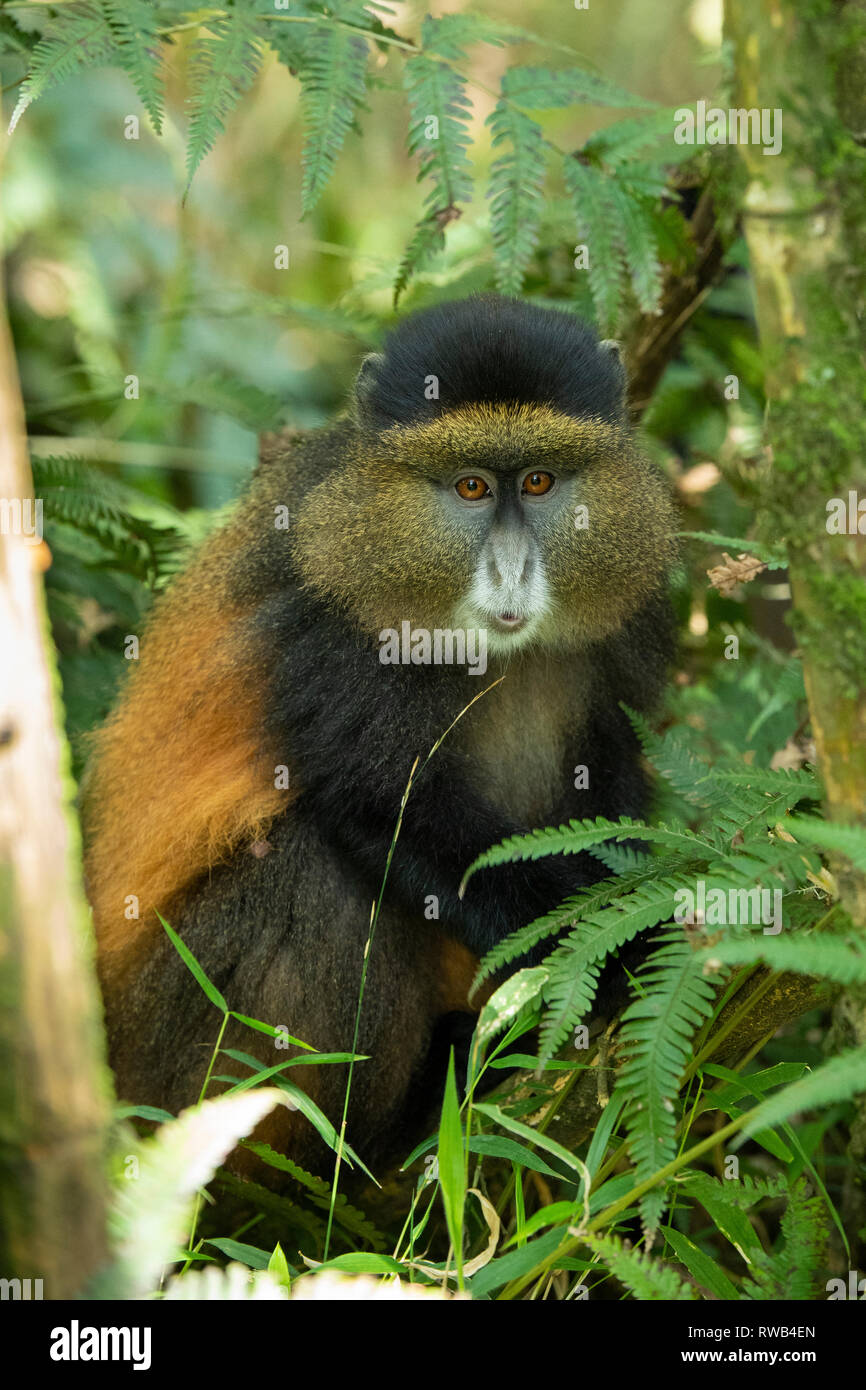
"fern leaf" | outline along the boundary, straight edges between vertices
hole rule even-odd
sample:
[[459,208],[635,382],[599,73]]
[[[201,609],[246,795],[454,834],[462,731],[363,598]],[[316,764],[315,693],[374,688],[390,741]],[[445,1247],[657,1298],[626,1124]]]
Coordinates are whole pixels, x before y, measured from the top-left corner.
[[582,148],[583,153],[594,160],[616,167],[639,156],[648,161],[655,155],[667,167],[679,158],[692,157],[690,147],[676,145],[672,138],[675,125],[674,111],[670,109],[658,109],[649,114],[616,121],[588,138]]
[[89,1],[73,9],[65,9],[52,18],[51,31],[33,48],[30,66],[11,119],[9,129],[11,135],[27,107],[51,88],[82,70],[112,63],[118,59],[117,40],[101,8]]
[[[692,1036],[711,1014],[717,991],[702,973],[702,963],[681,932],[669,933],[637,975],[645,993],[630,1005],[623,1018],[624,1061],[617,1089],[632,1101],[626,1112],[626,1123],[637,1183],[646,1181],[675,1156],[676,1113],[674,1104],[683,1072],[689,1060]],[[652,1233],[657,1227],[666,1202],[664,1187],[652,1187],[640,1201],[644,1228]]]
[[[471,168],[467,153],[470,144],[469,121],[472,111],[464,79],[450,65],[464,56],[443,22],[427,16],[422,27],[422,52],[407,61],[404,68],[404,84],[410,108],[408,151],[420,159],[419,181],[428,178],[432,186],[425,200],[428,216],[418,225],[401,263],[395,284],[395,302],[415,271],[427,262],[444,244],[444,228],[461,213],[460,204],[470,200],[472,189]],[[428,51],[447,55],[447,63],[428,55]]]
[[306,46],[306,60],[300,70],[305,131],[302,159],[302,203],[304,215],[309,213],[316,204],[333,172],[337,157],[364,101],[369,47],[366,39],[324,22],[315,28],[315,32]]
[[851,861],[859,871],[866,873],[866,827],[855,825],[844,825],[809,817],[795,817],[790,823],[790,830],[798,838],[827,850],[841,854]]
[[21,29],[12,16],[5,13],[0,13],[0,51],[4,54],[12,53],[23,56],[30,54],[39,40],[38,34]]
[[187,192],[197,168],[225,127],[225,123],[241,96],[252,84],[261,62],[259,22],[255,14],[241,10],[230,10],[224,18],[207,21],[210,35],[199,41],[191,63],[191,92],[188,105],[190,114],[187,148]]
[[592,848],[589,852],[615,874],[622,875],[649,868],[652,862],[651,855],[628,844],[623,845],[606,843]]
[[640,197],[617,179],[611,178],[608,187],[608,198],[615,215],[612,226],[613,234],[628,271],[633,291],[639,306],[644,313],[653,313],[657,307],[661,291],[662,276],[655,219],[652,206],[645,197]]
[[568,973],[552,971],[544,990],[544,997],[548,1005],[539,1031],[539,1066],[551,1059],[573,1029],[590,1011],[597,991],[600,966],[596,964],[586,965],[581,972],[573,971]]
[[856,939],[846,940],[825,933],[808,936],[797,936],[783,933],[776,937],[733,937],[704,950],[704,960],[718,960],[727,964],[743,965],[763,963],[777,973],[788,972],[819,978],[842,985],[866,984],[866,951]]
[[705,838],[686,828],[660,824],[651,826],[622,816],[617,823],[598,817],[594,819],[574,820],[558,827],[548,827],[509,837],[478,857],[467,870],[460,887],[461,895],[470,878],[480,869],[505,863],[538,859],[553,854],[576,854],[606,840],[641,839],[663,844],[685,854],[692,859],[705,859],[713,856],[724,857],[724,851]]
[[676,879],[647,883],[616,901],[610,906],[587,917],[545,961],[550,976],[544,993],[551,1006],[542,1023],[539,1055],[546,1061],[552,1056],[569,1031],[587,1011],[596,991],[597,975],[604,958],[632,939],[640,932],[670,919],[674,909],[678,885]]
[[770,546],[763,542],[740,539],[702,531],[684,531],[676,533],[679,538],[699,540],[734,553],[744,552],[754,555],[771,570],[785,568],[789,563],[784,545]]
[[680,1279],[676,1272],[670,1265],[641,1249],[629,1247],[613,1236],[602,1237],[592,1236],[585,1238],[585,1244],[598,1255],[611,1274],[639,1301],[693,1301],[697,1299],[697,1294],[692,1287]]
[[542,196],[545,174],[543,139],[540,127],[527,116],[501,100],[488,118],[494,150],[505,143],[511,147],[494,162],[491,168],[488,196],[491,201],[491,227],[495,258],[497,287],[502,293],[518,294],[538,238],[538,230],[543,209]]
[[761,1103],[753,1112],[741,1135],[746,1138],[763,1129],[773,1127],[796,1112],[851,1099],[866,1091],[866,1046],[860,1046],[837,1056]]
[[798,799],[820,799],[822,794],[816,774],[811,770],[772,769],[748,767],[714,769],[713,779],[719,783],[744,787],[774,796],[780,793],[790,793]]
[[666,870],[669,874],[677,862],[674,856],[656,859],[644,855],[645,862],[614,878],[608,878],[582,889],[556,909],[504,938],[484,957],[474,983],[473,989],[485,978],[515,958],[530,951],[542,940],[578,923],[616,900],[625,896],[649,881],[659,878]]
[[757,1300],[812,1301],[825,1295],[826,1262],[825,1257],[826,1229],[821,1198],[808,1196],[805,1183],[800,1179],[789,1193],[787,1206],[781,1220],[781,1248],[759,1259],[752,1278],[744,1281],[743,1292],[746,1297]]
[[533,66],[510,68],[504,76],[502,86],[504,94],[518,105],[530,110],[546,110],[566,108],[582,104],[621,107],[653,107],[653,103],[626,90],[598,74],[577,68],[570,68],[555,70]]
[[714,776],[707,765],[694,756],[676,731],[668,730],[662,734],[656,733],[642,715],[623,704],[625,711],[641,745],[642,752],[661,776],[689,803],[708,810],[721,803],[725,793],[715,786]]
[[117,60],[132,82],[157,134],[161,134],[164,109],[164,96],[158,61],[160,16],[157,10],[145,0],[102,0],[102,7],[109,25],[118,39]]
[[587,246],[589,285],[599,324],[603,329],[612,330],[616,323],[621,296],[623,270],[620,249],[611,236],[611,212],[605,177],[598,169],[582,164],[577,157],[569,157],[564,161],[563,174],[567,189],[573,202],[579,240]]

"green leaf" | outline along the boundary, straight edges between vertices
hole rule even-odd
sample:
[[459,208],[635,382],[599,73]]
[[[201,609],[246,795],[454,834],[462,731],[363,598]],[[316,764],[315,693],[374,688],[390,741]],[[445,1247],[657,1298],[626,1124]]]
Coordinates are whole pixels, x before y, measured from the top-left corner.
[[[422,52],[405,61],[403,79],[410,110],[408,140],[409,153],[420,160],[419,180],[430,179],[431,187],[425,199],[426,215],[417,227],[401,263],[395,283],[395,302],[415,271],[427,262],[444,244],[444,228],[460,214],[460,205],[471,198],[472,176],[467,151],[471,143],[469,125],[472,109],[466,90],[466,81],[452,66]],[[436,44],[455,63],[463,55],[439,21],[427,16],[422,27],[422,46],[432,52]]]
[[118,60],[118,43],[101,8],[88,0],[74,9],[64,9],[52,16],[50,30],[33,49],[29,70],[23,83],[9,126],[10,135],[28,106],[47,91],[80,71],[113,63]]
[[728,1189],[733,1185],[706,1174],[695,1174],[677,1185],[677,1191],[698,1202],[708,1214],[719,1231],[734,1246],[747,1266],[762,1255],[763,1248],[757,1234],[738,1201],[732,1200]]
[[502,984],[484,1005],[479,1018],[476,1035],[480,1047],[510,1023],[527,1004],[538,997],[548,977],[547,971],[543,966],[519,970]]
[[450,1055],[441,1115],[438,1146],[438,1173],[449,1234],[461,1280],[463,1260],[462,1246],[463,1236],[463,1219],[466,1183],[466,1166],[459,1103],[456,1086],[453,1048]]
[[663,1225],[661,1229],[677,1257],[696,1280],[719,1299],[726,1301],[739,1301],[739,1292],[719,1267],[717,1262],[700,1250],[698,1246],[685,1235],[671,1226]]
[[302,156],[302,205],[305,216],[315,206],[332,174],[337,157],[364,101],[369,47],[366,40],[329,22],[317,25],[306,46],[306,60],[300,71],[305,134]]
[[536,245],[543,208],[542,192],[545,179],[544,144],[541,129],[533,120],[501,99],[486,121],[491,131],[493,150],[509,146],[492,164],[487,195],[491,202],[491,231],[494,249],[497,288],[504,294],[516,294],[520,292],[528,265]]
[[861,1046],[838,1055],[756,1107],[741,1134],[740,1143],[760,1130],[777,1124],[796,1112],[854,1098],[866,1091],[866,1046]]
[[476,858],[465,873],[459,889],[461,898],[470,878],[480,869],[507,863],[537,859],[552,854],[578,854],[594,845],[610,839],[618,840],[638,838],[659,843],[703,859],[709,856],[723,857],[724,850],[684,827],[670,827],[662,824],[652,825],[623,816],[616,823],[600,816],[594,819],[572,820],[566,825],[535,829],[530,832],[509,837]]
[[[711,1014],[716,995],[714,985],[702,974],[702,962],[680,931],[664,934],[661,944],[636,976],[645,993],[631,1004],[622,1019],[623,1064],[616,1090],[627,1095],[631,1102],[625,1116],[637,1184],[645,1182],[674,1158],[676,1150],[676,1101],[681,1077],[690,1058],[692,1036]],[[647,1231],[655,1230],[665,1203],[665,1187],[652,1187],[641,1199],[642,1218]]]
[[792,820],[790,827],[792,833],[798,838],[820,847],[843,855],[862,872],[866,874],[866,828],[859,825],[846,825],[809,817],[799,816]]
[[777,936],[741,937],[733,936],[701,951],[701,959],[740,965],[763,963],[778,973],[791,972],[819,978],[845,985],[866,984],[866,948],[855,936],[847,940],[824,933],[807,936],[783,933]]
[[229,1012],[228,1005],[220,992],[210,980],[192,953],[179,936],[157,910],[157,916],[173,945],[205,994],[212,1003],[225,1014]]
[[561,1144],[504,1112],[501,1108],[492,1103],[475,1102],[475,1110],[491,1119],[500,1126],[532,1143],[544,1151],[557,1158],[567,1166],[581,1174],[584,1172],[584,1165],[579,1159]]
[[469,1152],[487,1156],[502,1158],[556,1180],[561,1180],[563,1174],[553,1169],[532,1151],[510,1139],[497,1135],[477,1135],[469,1139],[467,1146]]
[[607,177],[594,167],[585,165],[575,156],[565,158],[563,166],[564,181],[573,204],[579,242],[587,246],[589,286],[600,327],[604,330],[611,330],[616,326],[622,289],[623,269],[621,250],[611,235],[612,218]]
[[236,1260],[253,1269],[269,1269],[271,1258],[265,1250],[245,1244],[229,1238],[220,1237],[207,1239],[206,1243],[216,1248],[231,1259]]
[[681,1280],[671,1266],[637,1248],[627,1248],[618,1238],[588,1236],[584,1238],[588,1247],[596,1252],[610,1272],[640,1301],[694,1301],[697,1297],[695,1291]]
[[159,66],[158,51],[162,41],[159,32],[161,18],[157,7],[144,0],[101,0],[108,23],[118,40],[117,60],[132,82],[157,134],[161,134],[164,108],[164,95]]
[[577,68],[568,68],[556,70],[533,66],[510,68],[503,77],[503,92],[517,104],[531,110],[549,110],[584,104],[620,107],[637,107],[652,108],[653,103],[624,89],[601,75]]
[[286,1044],[299,1047],[312,1053],[316,1050],[310,1045],[291,1035],[285,1033],[280,1029],[273,1026],[234,1011],[230,1011],[232,1017],[250,1028],[275,1038],[283,1038]]
[[160,1123],[171,1121],[175,1118],[170,1112],[157,1107],[146,1105],[135,1106],[131,1105],[118,1106],[114,1113],[118,1119],[137,1118]]
[[277,1242],[268,1262],[267,1267],[269,1273],[285,1288],[290,1288],[293,1271],[290,1269],[281,1245]]
[[187,193],[197,168],[225,127],[225,123],[243,93],[251,86],[261,62],[259,21],[255,14],[239,9],[228,11],[224,18],[208,19],[209,36],[199,40],[190,63],[191,89],[188,101],[189,123],[187,146]]

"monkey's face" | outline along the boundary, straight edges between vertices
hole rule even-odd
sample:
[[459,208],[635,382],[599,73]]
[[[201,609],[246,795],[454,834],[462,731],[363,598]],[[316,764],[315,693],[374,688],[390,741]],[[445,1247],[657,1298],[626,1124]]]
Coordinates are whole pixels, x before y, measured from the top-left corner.
[[526,645],[575,648],[614,632],[659,586],[673,557],[673,513],[665,482],[634,448],[628,430],[595,420],[576,420],[542,406],[471,405],[419,426],[396,426],[374,436],[359,436],[356,451],[340,470],[309,492],[297,521],[296,554],[306,581],[341,604],[370,636],[408,620],[415,628],[486,629],[488,651],[505,655]]

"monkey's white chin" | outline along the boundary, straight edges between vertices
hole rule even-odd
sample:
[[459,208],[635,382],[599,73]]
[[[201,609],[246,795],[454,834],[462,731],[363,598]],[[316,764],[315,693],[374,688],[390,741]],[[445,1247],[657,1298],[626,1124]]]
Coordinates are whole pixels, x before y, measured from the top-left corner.
[[452,621],[454,628],[484,631],[487,654],[502,657],[507,657],[537,641],[543,624],[544,612],[525,613],[513,608],[507,616],[481,610],[470,600],[459,605],[454,614]]

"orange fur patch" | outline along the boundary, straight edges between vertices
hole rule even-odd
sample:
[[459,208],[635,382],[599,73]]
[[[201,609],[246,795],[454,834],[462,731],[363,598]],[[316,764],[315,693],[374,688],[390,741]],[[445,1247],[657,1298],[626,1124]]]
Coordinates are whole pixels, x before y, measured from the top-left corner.
[[[87,887],[94,913],[103,978],[125,972],[158,925],[153,910],[168,913],[185,888],[244,842],[262,839],[272,818],[287,806],[291,794],[274,786],[274,758],[262,747],[261,658],[250,631],[250,614],[228,600],[226,577],[228,562],[240,539],[230,526],[206,545],[201,556],[159,602],[142,638],[140,656],[117,708],[95,737],[93,758],[83,785],[83,811],[88,844],[85,861]],[[138,917],[131,920],[126,915],[131,894],[138,900]]]
[[438,960],[439,972],[437,982],[439,1012],[479,1012],[497,987],[496,980],[486,980],[469,1002],[469,989],[478,969],[479,959],[465,946],[454,938],[443,937]]

